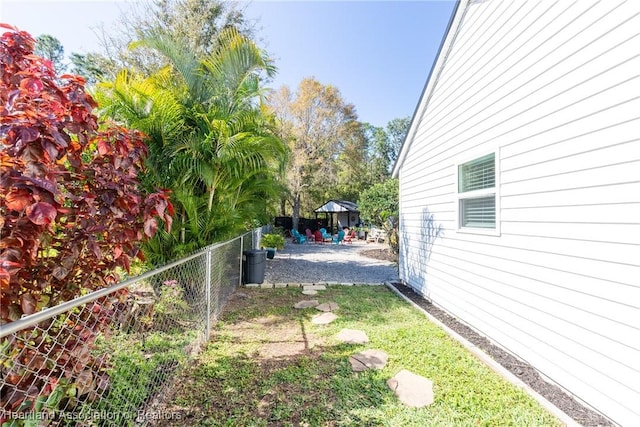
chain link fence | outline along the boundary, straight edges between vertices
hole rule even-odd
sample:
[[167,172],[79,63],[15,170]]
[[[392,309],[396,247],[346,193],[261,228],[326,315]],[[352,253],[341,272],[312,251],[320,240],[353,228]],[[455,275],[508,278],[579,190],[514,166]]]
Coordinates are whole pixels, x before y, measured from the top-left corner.
[[243,250],[255,248],[263,230],[258,229],[235,239],[208,247],[187,257],[105,289],[100,290],[0,327],[0,426],[124,426],[154,423],[172,415],[155,411],[174,375],[197,353],[210,334],[210,330],[231,294],[241,284]]

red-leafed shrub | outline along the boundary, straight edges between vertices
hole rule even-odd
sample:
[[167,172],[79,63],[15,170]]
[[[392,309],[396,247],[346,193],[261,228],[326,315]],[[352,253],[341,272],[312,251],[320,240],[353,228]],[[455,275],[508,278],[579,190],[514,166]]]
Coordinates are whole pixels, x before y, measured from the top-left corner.
[[[139,246],[144,239],[153,236],[161,222],[169,229],[173,208],[164,192],[148,194],[142,191],[137,176],[142,167],[146,149],[141,134],[111,124],[100,126],[92,111],[97,105],[85,91],[83,78],[70,75],[56,76],[50,62],[33,54],[34,40],[28,33],[0,24],[8,30],[0,37],[0,324],[4,324],[76,297],[84,292],[102,288],[117,281],[116,268],[121,267],[128,271],[132,258],[142,258]],[[77,383],[93,374],[86,369],[94,362],[86,351],[66,343],[57,348],[41,336],[30,335],[36,350],[22,351],[18,341],[13,341],[14,366],[40,360],[37,351],[46,347],[47,358],[58,357],[58,367],[47,365],[48,375]],[[76,339],[90,344],[111,310],[112,300],[100,299],[82,322],[96,327],[79,333],[79,325],[69,325]],[[53,385],[3,369],[3,380],[28,394],[48,395]],[[4,409],[12,410],[21,402],[20,394],[14,393],[12,398],[0,396]]]
[[76,297],[81,291],[101,288],[116,281],[114,270],[118,265],[128,271],[131,259],[142,256],[138,244],[155,233],[159,217],[169,228],[173,209],[164,193],[144,194],[137,179],[146,151],[142,134],[112,125],[98,131],[97,117],[91,113],[96,104],[85,91],[83,78],[64,74],[59,85],[50,62],[33,55],[34,39],[27,33],[13,30],[4,33],[0,41],[0,284],[1,295],[0,323],[16,320],[22,316]]

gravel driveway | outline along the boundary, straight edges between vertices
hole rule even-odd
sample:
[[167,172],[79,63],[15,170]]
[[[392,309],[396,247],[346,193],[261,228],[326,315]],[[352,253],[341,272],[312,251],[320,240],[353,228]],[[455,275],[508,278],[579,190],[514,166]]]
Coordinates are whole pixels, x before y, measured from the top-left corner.
[[383,248],[385,244],[367,243],[363,241],[354,241],[354,244],[317,244],[310,242],[302,244],[295,244],[287,242],[283,250],[278,250],[274,259],[267,259],[265,275],[265,283],[312,283],[331,282],[360,284],[371,283],[380,283],[398,279],[398,268],[396,263],[378,260],[361,255],[360,251]]

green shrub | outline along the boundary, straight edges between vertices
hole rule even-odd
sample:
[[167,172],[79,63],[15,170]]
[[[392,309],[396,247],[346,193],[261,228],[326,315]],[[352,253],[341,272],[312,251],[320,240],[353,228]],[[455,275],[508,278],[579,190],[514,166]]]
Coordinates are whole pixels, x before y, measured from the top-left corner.
[[280,250],[284,249],[285,240],[283,236],[279,234],[263,234],[261,241],[261,246],[264,248],[275,248]]

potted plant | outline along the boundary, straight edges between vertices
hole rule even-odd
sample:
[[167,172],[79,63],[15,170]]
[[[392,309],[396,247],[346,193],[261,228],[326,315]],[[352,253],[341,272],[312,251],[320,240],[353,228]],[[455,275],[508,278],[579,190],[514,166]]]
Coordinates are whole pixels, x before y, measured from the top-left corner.
[[261,247],[267,250],[267,258],[272,259],[274,258],[277,249],[284,249],[285,240],[283,235],[277,234],[263,234],[261,241]]
[[366,240],[369,232],[369,227],[368,227],[361,225],[362,226],[357,226],[352,228],[357,231],[358,239],[362,239]]

